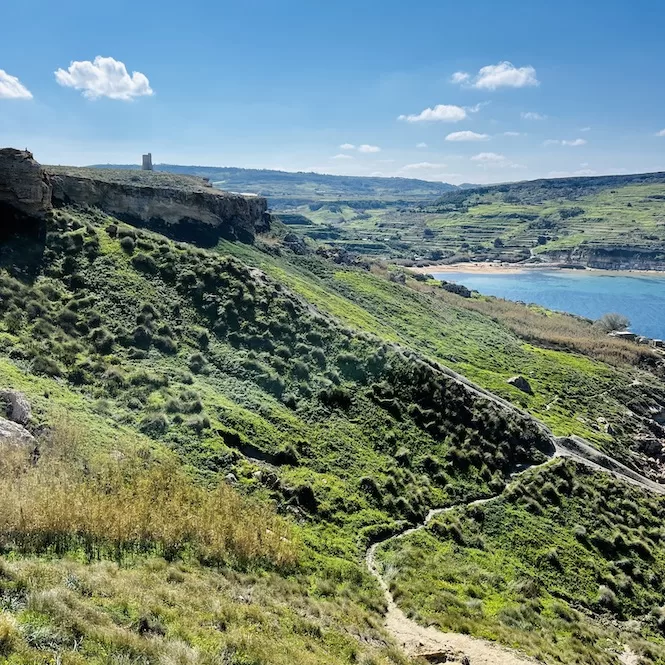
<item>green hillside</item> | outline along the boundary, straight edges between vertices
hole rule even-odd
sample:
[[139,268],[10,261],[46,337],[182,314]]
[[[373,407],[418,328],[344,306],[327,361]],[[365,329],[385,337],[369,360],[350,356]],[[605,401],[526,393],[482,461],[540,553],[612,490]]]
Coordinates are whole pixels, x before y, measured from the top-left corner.
[[[501,504],[529,515],[529,533],[549,548],[574,537],[564,506],[598,495],[605,483],[634,504],[635,520],[618,523],[619,503],[606,505],[606,520],[630,545],[630,569],[643,571],[631,585],[621,577],[623,550],[605,551],[592,540],[584,555],[595,576],[578,592],[559,593],[550,582],[558,570],[555,558],[532,560],[531,551],[516,549],[508,562],[485,561],[462,516],[459,531],[438,526],[387,546],[381,557],[395,560],[395,599],[420,620],[499,640],[551,662],[588,662],[617,663],[616,644],[627,638],[617,621],[640,620],[631,638],[647,663],[665,662],[656,608],[660,569],[648,580],[644,571],[665,552],[656,526],[663,500],[567,462],[563,481],[532,482],[530,474],[510,483],[514,470],[545,463],[554,450],[548,434],[526,415],[473,391],[447,370],[448,366],[542,420],[558,435],[577,434],[649,477],[659,477],[651,445],[663,435],[652,415],[665,405],[662,359],[653,351],[602,335],[588,321],[482,298],[464,298],[380,264],[346,266],[315,252],[293,253],[280,223],[253,245],[225,242],[206,250],[126,225],[95,209],[70,206],[52,212],[34,236],[16,235],[0,244],[0,387],[23,391],[33,408],[34,447],[0,442],[0,657],[11,663],[331,663],[421,663],[402,651],[382,624],[387,601],[363,562],[368,544],[421,522],[431,507],[455,506],[506,492]],[[565,652],[544,645],[558,629],[546,624],[541,642],[528,637],[529,627],[539,625],[532,612],[499,612],[512,602],[512,569],[504,566],[536,566],[543,606],[574,614]],[[473,621],[455,623],[441,608],[450,587],[437,588],[426,604],[419,593],[450,564],[443,556],[453,546],[460,561],[473,556],[479,571]],[[497,548],[512,522],[501,513],[483,538]],[[609,587],[617,602],[595,605],[591,597],[595,582]],[[515,373],[529,377],[531,396],[506,382]],[[532,473],[561,477],[559,462]],[[418,585],[411,579],[416,561],[423,574]]]
[[445,194],[436,201],[407,206],[385,208],[368,203],[362,207],[327,204],[320,206],[302,205],[289,210],[311,219],[313,226],[296,226],[293,230],[311,238],[368,255],[434,262],[438,261],[495,260],[517,261],[555,259],[602,267],[616,267],[621,264],[648,267],[665,263],[665,214],[662,209],[665,198],[665,175],[657,173],[642,175],[555,179],[459,190]]
[[[293,172],[265,169],[251,169],[232,167],[189,166],[166,164],[155,164],[155,170],[177,174],[192,175],[209,179],[214,186],[224,190],[253,193],[268,197],[273,207],[283,207],[287,205],[323,200],[363,200],[381,204],[398,201],[417,201],[430,200],[457,188],[447,183],[433,182],[411,178],[330,175],[312,172]],[[94,168],[139,169],[137,165],[98,165]]]

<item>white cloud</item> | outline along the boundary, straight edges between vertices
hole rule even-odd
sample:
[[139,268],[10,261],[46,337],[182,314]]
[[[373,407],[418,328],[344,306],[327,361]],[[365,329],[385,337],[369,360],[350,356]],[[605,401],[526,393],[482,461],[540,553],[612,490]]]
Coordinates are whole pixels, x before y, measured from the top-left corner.
[[33,96],[27,88],[22,84],[18,78],[7,73],[4,70],[0,69],[0,99],[31,99]]
[[342,150],[354,150],[356,145],[348,143],[344,143],[339,146],[339,148]]
[[445,138],[446,141],[454,141],[458,142],[469,141],[484,141],[489,139],[489,135],[466,130],[467,131],[463,131],[455,132],[448,134]]
[[580,138],[568,140],[548,139],[544,141],[543,145],[547,146],[552,145],[557,145],[577,147],[587,144],[587,140]]
[[350,160],[354,158],[350,155],[342,153],[340,153],[335,155],[330,159],[341,160]]
[[548,117],[546,115],[535,112],[521,112],[521,118],[527,120],[544,120]]
[[377,153],[381,151],[381,149],[379,146],[364,144],[363,144],[358,147],[358,151],[362,153]]
[[578,130],[581,132],[586,132],[591,131],[592,128],[588,126],[587,127],[583,127]]
[[464,107],[466,111],[471,113],[475,113],[479,112],[482,108],[490,104],[490,102],[481,102],[472,106]]
[[500,168],[524,168],[524,166],[513,162],[501,154],[492,152],[482,152],[471,157],[471,161],[477,162],[480,167],[487,168],[491,168],[495,167]]
[[426,108],[420,114],[400,115],[397,119],[413,123],[416,122],[433,121],[452,122],[457,122],[466,118],[467,114],[466,110],[460,106],[439,104],[432,108]]
[[[495,65],[488,65],[481,68],[470,84],[473,87],[478,89],[495,90],[502,87],[519,88],[540,85],[536,75],[536,70],[531,66],[520,67],[518,68],[508,61],[502,61]],[[455,72],[451,78],[452,82],[460,84],[467,84],[471,79],[470,75],[465,72]]]
[[470,73],[464,72],[459,71],[454,73],[451,77],[451,82],[459,84],[464,83],[468,81],[470,77]]
[[524,135],[520,132],[512,131],[506,131],[502,134],[505,136],[510,137],[518,137]]
[[656,133],[656,136],[661,137],[665,137],[665,129],[663,129]]
[[125,64],[110,57],[97,56],[93,61],[73,61],[67,70],[61,69],[56,70],[55,75],[56,80],[61,86],[68,87],[83,91],[83,96],[90,99],[105,97],[118,100],[129,101],[136,97],[153,95],[153,91],[150,86],[148,78],[142,72],[132,72],[131,77],[127,71]]
[[418,163],[408,164],[402,167],[401,171],[411,171],[426,170],[439,169],[446,168],[446,164],[435,163],[425,162]]
[[416,144],[416,148],[424,149],[428,147],[427,143],[423,142],[419,142],[421,143]]

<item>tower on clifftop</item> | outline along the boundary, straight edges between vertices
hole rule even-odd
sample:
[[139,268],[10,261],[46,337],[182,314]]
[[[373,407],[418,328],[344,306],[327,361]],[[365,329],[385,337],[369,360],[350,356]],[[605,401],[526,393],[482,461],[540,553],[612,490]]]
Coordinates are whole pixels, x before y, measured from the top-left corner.
[[153,170],[152,157],[151,153],[146,154],[142,155],[142,170],[151,171]]

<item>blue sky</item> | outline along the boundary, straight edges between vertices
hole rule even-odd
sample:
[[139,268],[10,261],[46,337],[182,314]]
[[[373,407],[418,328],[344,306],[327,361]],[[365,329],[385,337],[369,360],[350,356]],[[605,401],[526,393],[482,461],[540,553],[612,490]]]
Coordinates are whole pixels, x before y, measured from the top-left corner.
[[155,162],[311,170],[330,173],[401,175],[453,182],[494,182],[555,175],[633,172],[665,170],[665,40],[662,33],[665,5],[662,0],[512,1],[384,0],[191,2],[117,0],[113,3],[32,1],[4,3],[0,13],[4,27],[0,50],[0,146],[29,147],[41,162],[79,164],[106,162],[138,163],[141,152],[152,151]]

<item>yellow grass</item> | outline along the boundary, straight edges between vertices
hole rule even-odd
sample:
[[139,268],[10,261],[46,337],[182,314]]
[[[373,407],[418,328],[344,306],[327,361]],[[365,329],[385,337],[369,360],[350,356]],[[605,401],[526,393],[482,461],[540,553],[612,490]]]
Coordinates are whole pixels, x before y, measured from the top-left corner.
[[82,550],[90,559],[108,555],[120,558],[133,554],[151,552],[170,558],[190,555],[208,563],[249,565],[256,563],[279,566],[291,565],[296,559],[297,551],[288,523],[276,515],[270,507],[250,501],[223,482],[209,488],[199,485],[174,461],[146,461],[138,456],[107,462],[94,471],[79,463],[70,438],[56,435],[35,463],[29,451],[8,443],[0,444],[0,547],[29,552],[52,552],[58,554],[73,550]]

